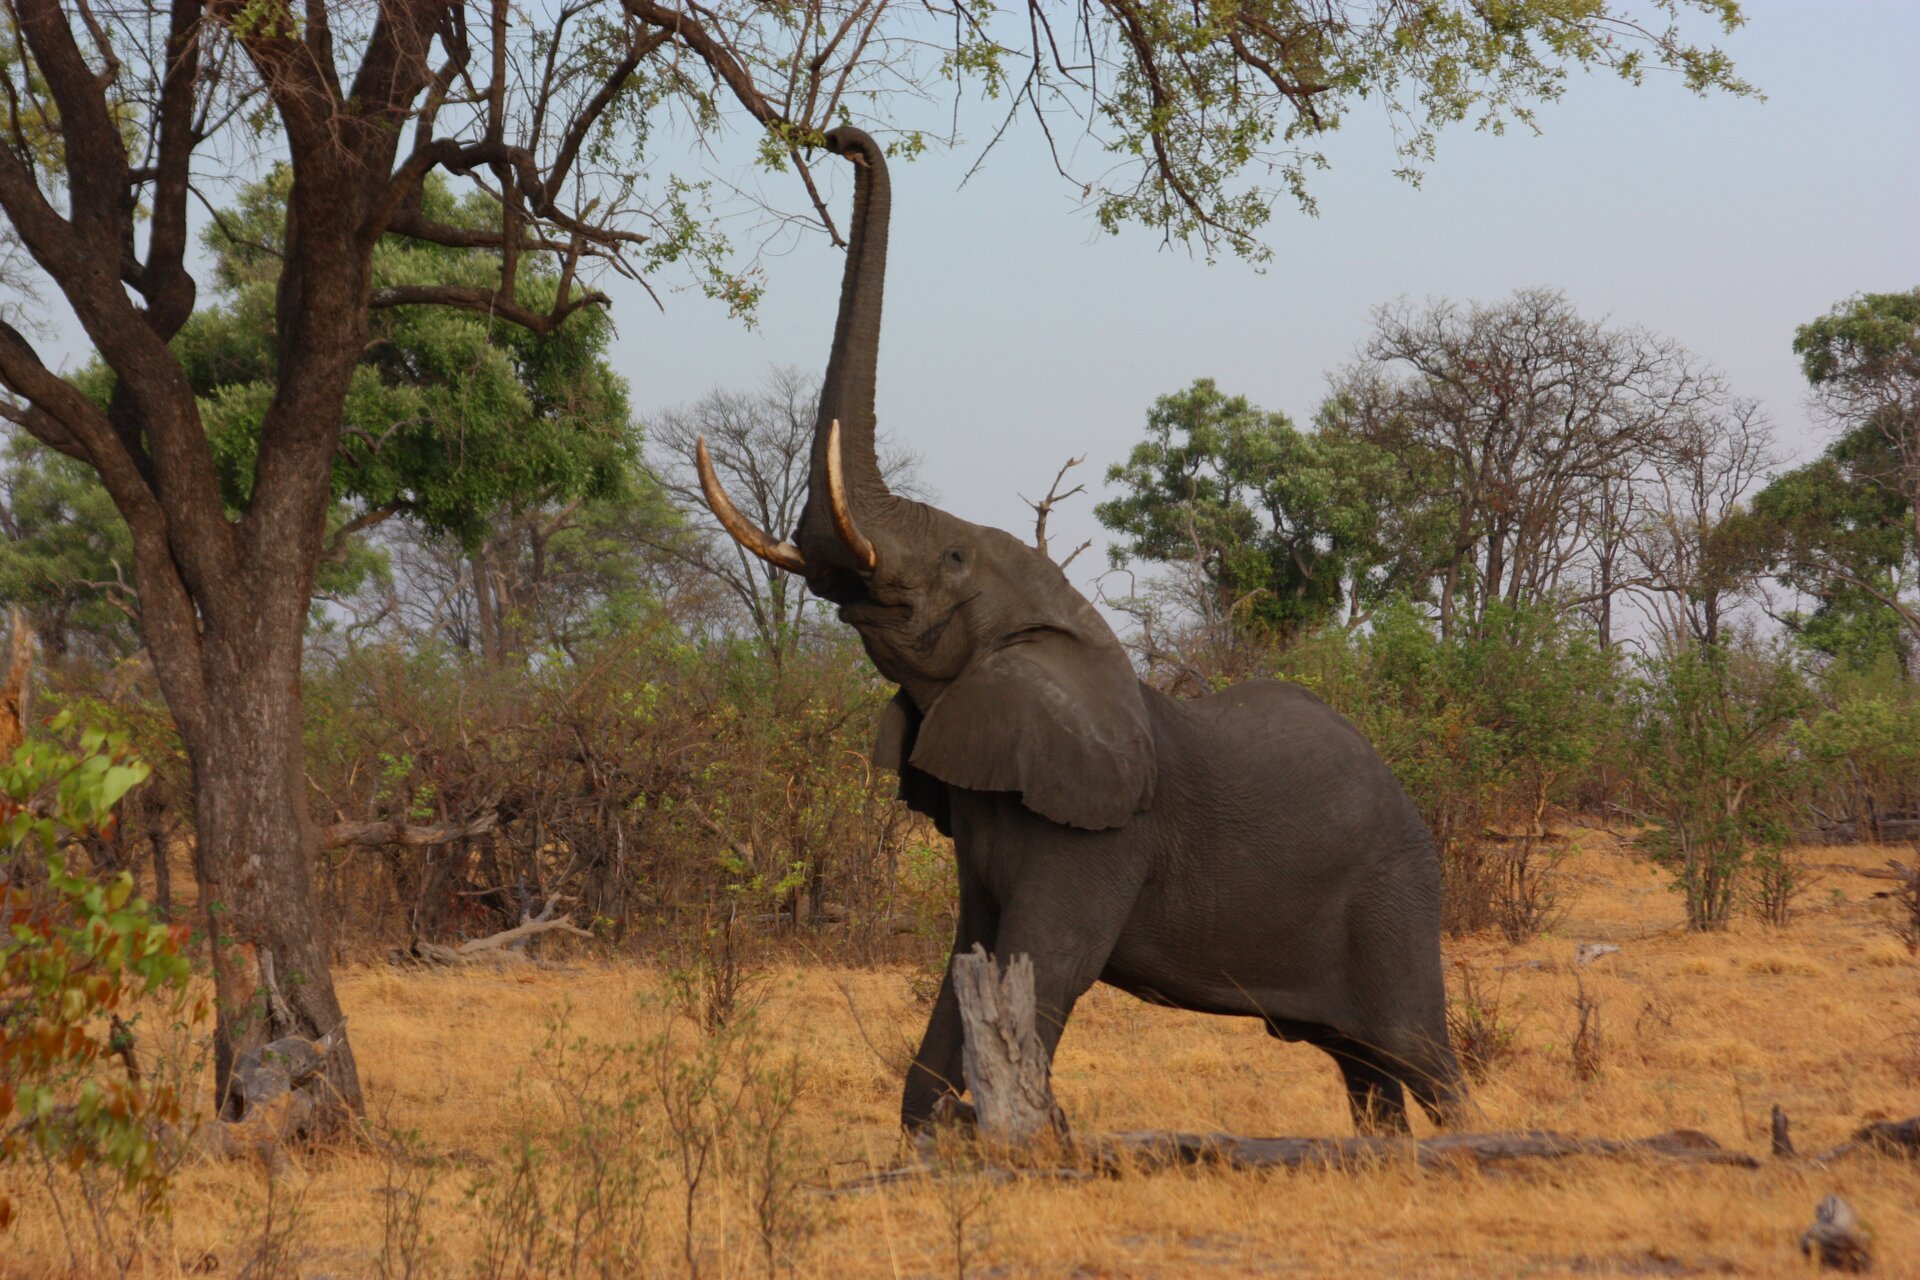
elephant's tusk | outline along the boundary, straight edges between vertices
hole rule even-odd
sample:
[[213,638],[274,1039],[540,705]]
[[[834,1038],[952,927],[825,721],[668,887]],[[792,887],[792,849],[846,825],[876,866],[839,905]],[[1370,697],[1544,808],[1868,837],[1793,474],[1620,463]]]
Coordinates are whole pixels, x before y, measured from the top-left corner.
[[826,453],[829,506],[835,528],[843,543],[853,554],[864,570],[871,572],[877,564],[877,553],[872,543],[858,530],[847,502],[840,444],[840,422],[835,418],[829,428]]
[[805,573],[805,563],[801,551],[790,541],[776,542],[742,515],[724,492],[714,468],[704,437],[699,437],[696,446],[697,468],[701,487],[707,504],[730,536],[752,553],[771,564],[790,572]]

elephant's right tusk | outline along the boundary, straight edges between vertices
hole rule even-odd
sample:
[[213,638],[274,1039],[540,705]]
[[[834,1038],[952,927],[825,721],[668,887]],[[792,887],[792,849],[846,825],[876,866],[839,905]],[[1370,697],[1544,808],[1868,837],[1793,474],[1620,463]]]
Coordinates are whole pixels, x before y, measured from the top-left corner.
[[698,437],[696,447],[697,469],[701,487],[707,504],[730,536],[749,551],[771,564],[793,573],[805,573],[805,563],[801,550],[790,541],[777,542],[743,516],[724,492],[714,468],[704,437]]
[[873,545],[857,528],[847,501],[840,443],[840,422],[836,419],[831,422],[828,434],[826,453],[828,493],[831,514],[835,528],[843,543],[854,555],[864,570],[871,572],[877,564],[877,554]]

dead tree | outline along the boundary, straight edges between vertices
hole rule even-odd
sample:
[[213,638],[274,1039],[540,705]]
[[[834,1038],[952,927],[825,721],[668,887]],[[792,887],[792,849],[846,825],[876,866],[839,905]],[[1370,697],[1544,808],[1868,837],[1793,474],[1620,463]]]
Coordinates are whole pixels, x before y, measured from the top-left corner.
[[[1085,484],[1078,484],[1062,493],[1059,489],[1069,470],[1085,461],[1084,455],[1069,458],[1058,471],[1045,497],[1038,501],[1021,498],[1035,513],[1034,546],[1044,555],[1050,555],[1047,527],[1049,517],[1055,507],[1063,500],[1085,493]],[[1090,539],[1081,543],[1059,563],[1063,570],[1083,552],[1092,546]]]
[[523,913],[521,921],[517,926],[453,947],[416,938],[408,947],[395,949],[388,957],[393,964],[416,963],[455,966],[476,962],[513,963],[527,958],[523,949],[530,939],[550,932],[561,932],[580,937],[592,937],[591,932],[575,925],[570,914],[555,915],[561,898],[550,896],[540,914]]
[[963,1071],[981,1134],[993,1143],[1014,1150],[1031,1145],[1041,1134],[1065,1132],[1064,1115],[1051,1094],[1048,1055],[1036,1027],[1034,979],[1031,958],[1024,954],[1013,956],[1004,969],[977,942],[969,954],[953,956],[952,978],[964,1029]]

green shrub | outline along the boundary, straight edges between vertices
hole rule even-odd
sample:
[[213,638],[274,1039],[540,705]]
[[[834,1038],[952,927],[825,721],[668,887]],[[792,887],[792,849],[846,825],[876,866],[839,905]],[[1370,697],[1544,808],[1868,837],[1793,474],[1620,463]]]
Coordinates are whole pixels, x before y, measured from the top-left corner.
[[[120,739],[93,730],[80,735],[74,752],[43,741],[29,741],[0,768],[0,842],[7,856],[0,888],[0,1139],[0,1163],[37,1157],[56,1167],[106,1169],[145,1207],[160,1202],[172,1167],[161,1127],[179,1125],[182,1110],[179,1082],[141,1071],[133,1052],[133,1028],[147,1011],[198,1019],[205,1009],[190,1009],[185,929],[157,921],[125,872],[104,883],[70,867],[68,851],[76,838],[110,825],[115,804],[148,774],[145,765],[128,755]],[[11,1204],[0,1194],[0,1230],[11,1220]]]
[[1807,762],[1794,744],[1794,722],[1811,707],[1811,690],[1785,652],[1748,639],[1715,646],[1686,646],[1646,659],[1639,687],[1638,759],[1643,813],[1654,825],[1646,844],[1654,859],[1674,873],[1674,887],[1684,895],[1689,927],[1700,931],[1726,927],[1740,883],[1759,855],[1766,854],[1776,878],[1771,891],[1778,901],[1777,854],[1790,840]]
[[1920,817],[1920,683],[1906,677],[1892,661],[1886,661],[1866,670],[1839,664],[1825,674],[1819,696],[1822,704],[1793,729],[1795,746],[1806,757],[1822,825],[1840,839],[1870,840],[1884,838],[1882,824],[1887,817]]

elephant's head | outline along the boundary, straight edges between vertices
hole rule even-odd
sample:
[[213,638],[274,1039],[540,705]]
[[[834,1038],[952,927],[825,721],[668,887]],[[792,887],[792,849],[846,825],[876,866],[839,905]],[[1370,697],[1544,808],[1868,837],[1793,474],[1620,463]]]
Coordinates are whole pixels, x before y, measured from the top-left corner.
[[878,144],[862,130],[840,127],[827,135],[827,148],[856,165],[855,199],[838,320],[822,393],[811,460],[809,496],[794,537],[780,542],[745,519],[727,498],[700,443],[700,476],[707,501],[730,534],[769,563],[804,576],[813,592],[839,605],[839,616],[857,629],[878,669],[902,689],[882,729],[877,761],[906,775],[909,766],[949,784],[971,790],[1020,792],[1027,806],[1052,820],[1093,829],[1122,825],[1151,800],[1155,777],[1154,744],[1138,681],[1113,631],[1049,558],[1008,534],[889,492],[876,462],[874,401],[890,195],[885,159]]

